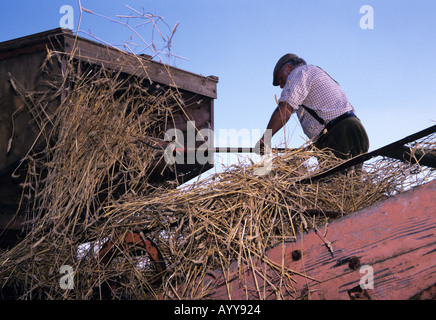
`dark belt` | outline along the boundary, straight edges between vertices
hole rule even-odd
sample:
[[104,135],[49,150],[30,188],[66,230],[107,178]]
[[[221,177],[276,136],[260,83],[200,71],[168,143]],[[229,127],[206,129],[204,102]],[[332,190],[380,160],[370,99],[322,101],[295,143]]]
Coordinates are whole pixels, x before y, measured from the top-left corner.
[[329,131],[336,125],[342,121],[348,118],[353,117],[357,117],[353,111],[349,111],[334,119],[327,123],[323,131],[323,133],[325,133]]

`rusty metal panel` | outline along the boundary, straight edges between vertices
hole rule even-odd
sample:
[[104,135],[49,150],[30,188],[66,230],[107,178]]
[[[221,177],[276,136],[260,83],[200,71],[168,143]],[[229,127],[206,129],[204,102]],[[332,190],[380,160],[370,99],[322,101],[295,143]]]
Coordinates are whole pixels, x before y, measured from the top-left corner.
[[[398,195],[333,222],[328,226],[327,240],[331,242],[333,255],[328,249],[317,233],[313,231],[300,236],[296,242],[278,245],[267,252],[268,261],[295,271],[294,282],[286,284],[294,289],[293,292],[282,292],[282,296],[291,299],[307,299],[346,300],[350,299],[399,300],[431,297],[436,280],[436,197],[436,180]],[[265,279],[258,275],[254,276],[251,268],[246,267],[241,270],[235,265],[231,274],[227,274],[227,283],[218,269],[213,277],[209,277],[203,280],[203,286],[209,285],[210,299],[274,299],[276,295]],[[274,282],[274,272],[265,264],[257,261],[256,266],[260,274],[267,270],[270,283]],[[265,295],[259,298],[256,285]],[[369,284],[370,275],[373,281]]]

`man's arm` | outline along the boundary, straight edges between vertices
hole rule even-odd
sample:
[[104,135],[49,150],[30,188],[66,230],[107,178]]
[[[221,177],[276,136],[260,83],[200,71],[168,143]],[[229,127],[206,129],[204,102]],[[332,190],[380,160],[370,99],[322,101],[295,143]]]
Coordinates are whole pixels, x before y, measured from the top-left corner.
[[[269,122],[267,126],[267,130],[269,129],[271,130],[272,136],[284,126],[290,118],[293,113],[295,112],[293,108],[286,102],[285,101],[281,101],[278,105],[278,106],[273,113]],[[263,149],[264,143],[265,133],[256,145],[260,147],[261,149],[262,147]]]

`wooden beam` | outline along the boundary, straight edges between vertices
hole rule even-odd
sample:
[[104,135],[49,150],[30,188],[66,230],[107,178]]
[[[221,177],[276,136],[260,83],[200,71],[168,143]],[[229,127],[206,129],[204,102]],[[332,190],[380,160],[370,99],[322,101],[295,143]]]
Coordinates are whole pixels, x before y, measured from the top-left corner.
[[43,32],[7,41],[0,43],[0,60],[24,54],[45,51],[49,48],[65,52],[69,54],[74,52],[75,58],[84,61],[148,79],[161,84],[174,87],[215,99],[217,98],[217,90],[216,85],[219,81],[217,76],[204,76],[174,67],[152,60],[148,57],[129,53],[123,50],[81,37],[77,37],[69,30],[60,28]]
[[216,85],[219,79],[214,76],[203,76],[154,61],[145,56],[141,56],[126,52],[117,48],[104,45],[84,38],[76,37],[72,35],[65,35],[65,52],[69,54],[73,54],[75,58],[93,64],[103,66],[110,69],[117,70],[156,82],[161,84],[202,95],[213,99],[217,98],[217,92]]
[[60,28],[50,30],[6,41],[0,43],[0,60],[12,57],[16,57],[22,54],[26,54],[44,51],[49,47],[53,49],[61,49],[62,39],[64,35],[72,34],[71,30]]

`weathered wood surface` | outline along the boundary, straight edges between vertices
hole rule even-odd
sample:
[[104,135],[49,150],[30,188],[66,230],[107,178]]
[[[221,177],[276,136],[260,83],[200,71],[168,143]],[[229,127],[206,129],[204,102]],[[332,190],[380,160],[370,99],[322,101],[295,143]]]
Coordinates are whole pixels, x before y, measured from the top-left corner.
[[138,56],[113,47],[106,46],[96,42],[83,38],[77,38],[72,35],[65,35],[65,52],[70,53],[74,52],[74,57],[80,60],[88,62],[92,64],[101,65],[107,68],[112,69],[119,70],[123,72],[145,78],[155,82],[202,95],[213,99],[217,98],[217,92],[216,85],[219,79],[214,76],[203,76],[151,60],[147,57]]
[[[186,122],[190,120],[194,121],[197,129],[209,128],[214,130],[213,107],[213,101],[217,96],[217,88],[218,78],[213,76],[207,77],[173,67],[93,41],[73,35],[71,31],[59,28],[0,43],[0,124],[0,175],[2,175],[19,161],[30,149],[39,133],[39,128],[30,115],[22,96],[34,92],[44,92],[47,85],[46,75],[41,70],[41,66],[46,58],[48,49],[57,50],[68,54],[74,52],[75,59],[98,66],[102,66],[146,79],[144,86],[150,82],[166,87],[176,87],[180,89],[184,102],[184,110],[174,110],[174,122],[169,124],[166,130],[175,127],[186,132]],[[63,72],[58,64],[54,63],[49,66],[53,68],[52,73],[60,76]],[[52,101],[50,110],[54,111],[61,101]]]
[[[46,141],[40,137],[40,129],[29,110],[29,101],[25,101],[30,93],[45,93],[53,75],[61,77],[65,74],[66,58],[55,59],[47,66],[51,68],[50,77],[41,68],[47,56],[47,50],[53,50],[68,54],[74,51],[74,58],[97,68],[101,66],[139,77],[143,85],[151,90],[158,88],[178,87],[183,98],[183,108],[175,108],[172,121],[162,122],[160,130],[162,132],[174,127],[183,131],[187,131],[187,120],[195,121],[196,131],[207,128],[214,129],[214,100],[217,96],[217,88],[218,78],[213,76],[208,77],[173,67],[133,54],[83,38],[74,36],[70,30],[59,28],[0,43],[0,236],[4,228],[15,230],[9,212],[17,212],[22,191],[21,185],[26,177],[25,166],[19,167],[20,160],[27,154],[30,149],[37,150],[44,147]],[[177,180],[182,183],[213,167],[212,160],[204,165],[197,162],[192,164],[177,164],[176,174],[170,170],[164,161],[157,161],[155,169],[149,176],[150,180]],[[50,115],[59,107],[62,98],[50,101],[45,112]],[[0,247],[5,243],[0,237]],[[24,171],[14,171],[18,168]],[[10,178],[14,172],[14,179]]]
[[[436,298],[429,293],[436,291],[430,288],[436,283],[436,201],[435,197],[436,181],[423,185],[337,220],[328,225],[326,239],[332,243],[333,256],[319,236],[313,231],[300,236],[297,241],[275,246],[267,254],[268,259],[278,265],[295,271],[292,283],[287,282],[287,291],[277,283],[279,278],[264,263],[256,262],[256,268],[260,274],[256,276],[257,286],[260,290],[256,290],[252,267],[245,267],[239,270],[235,264],[232,274],[227,276],[227,285],[218,270],[215,277],[204,278],[203,285],[210,285],[211,299],[275,299],[277,295],[269,284],[259,275],[267,272],[269,281],[282,290],[282,297],[291,299],[302,298],[335,300],[342,299],[394,299],[403,300],[418,296],[425,292],[421,297]],[[373,289],[369,288],[368,275],[366,265],[373,269]],[[361,291],[362,286],[367,289]],[[306,276],[297,275],[297,272]]]
[[23,54],[31,54],[37,52],[45,52],[48,48],[62,51],[68,53],[74,52],[75,58],[94,64],[100,65],[142,77],[146,77],[155,82],[162,84],[176,87],[180,89],[199,94],[213,99],[217,98],[217,94],[216,85],[219,79],[214,76],[205,76],[184,70],[151,60],[144,56],[140,56],[81,37],[76,37],[70,30],[58,28],[36,34],[14,39],[0,43],[0,60],[16,57]]

